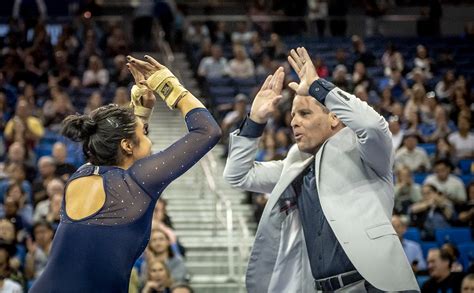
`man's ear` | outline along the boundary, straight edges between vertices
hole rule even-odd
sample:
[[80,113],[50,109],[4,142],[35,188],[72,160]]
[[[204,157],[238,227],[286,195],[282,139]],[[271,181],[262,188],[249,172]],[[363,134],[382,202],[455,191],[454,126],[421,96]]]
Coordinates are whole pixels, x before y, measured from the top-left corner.
[[341,122],[337,116],[336,117],[335,113],[331,112],[329,114],[329,119],[331,127],[334,128],[338,127]]
[[133,144],[131,140],[127,139],[122,139],[120,143],[121,149],[128,155],[132,155],[133,153]]

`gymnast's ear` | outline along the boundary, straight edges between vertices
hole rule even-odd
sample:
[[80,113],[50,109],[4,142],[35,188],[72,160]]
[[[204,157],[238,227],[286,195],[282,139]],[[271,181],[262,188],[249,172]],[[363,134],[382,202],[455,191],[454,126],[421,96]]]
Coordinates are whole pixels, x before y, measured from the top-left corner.
[[132,155],[133,153],[133,144],[132,140],[128,139],[122,139],[120,143],[121,150],[127,155]]

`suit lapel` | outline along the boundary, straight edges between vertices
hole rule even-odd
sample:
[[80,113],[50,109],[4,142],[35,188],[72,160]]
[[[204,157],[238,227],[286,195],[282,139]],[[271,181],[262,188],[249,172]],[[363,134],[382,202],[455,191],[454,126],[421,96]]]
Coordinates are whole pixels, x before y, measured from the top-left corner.
[[272,192],[272,195],[269,200],[267,204],[269,208],[268,209],[269,213],[277,203],[279,199],[282,194],[286,189],[295,179],[312,161],[314,156],[301,153],[301,159],[295,161],[291,163],[289,167],[285,170],[284,170],[280,180],[279,181]]

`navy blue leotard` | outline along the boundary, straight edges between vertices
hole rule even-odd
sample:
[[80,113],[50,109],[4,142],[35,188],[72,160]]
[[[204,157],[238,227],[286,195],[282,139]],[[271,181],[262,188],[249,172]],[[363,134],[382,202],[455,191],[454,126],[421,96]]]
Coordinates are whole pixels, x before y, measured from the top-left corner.
[[194,109],[187,114],[185,119],[189,132],[166,150],[137,161],[127,170],[116,167],[104,166],[84,165],[71,177],[70,181],[83,176],[100,175],[103,179],[106,198],[104,205],[99,211],[88,217],[80,220],[72,220],[66,215],[64,199],[61,214],[61,222],[55,235],[48,263],[43,273],[35,282],[30,292],[34,293],[53,292],[83,293],[100,292],[127,293],[131,270],[135,261],[141,254],[149,241],[153,211],[157,200],[166,186],[189,169],[217,143],[220,137],[220,128],[206,109]]

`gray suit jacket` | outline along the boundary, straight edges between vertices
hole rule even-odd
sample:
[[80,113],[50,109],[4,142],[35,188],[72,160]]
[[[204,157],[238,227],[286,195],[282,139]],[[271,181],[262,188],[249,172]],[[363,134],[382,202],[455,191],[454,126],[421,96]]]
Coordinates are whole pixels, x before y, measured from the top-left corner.
[[[335,87],[326,97],[325,105],[347,126],[325,142],[315,155],[315,164],[317,187],[323,212],[342,247],[353,264],[361,275],[376,288],[386,291],[420,290],[396,233],[390,223],[394,201],[393,194],[393,154],[391,138],[387,122],[369,106],[354,96]],[[272,193],[260,221],[247,270],[246,279],[247,290],[251,293],[274,292],[314,292],[313,280],[298,211],[294,209],[291,213],[280,212],[279,200],[283,197],[292,196],[291,182],[311,163],[314,156],[300,151],[296,145],[291,148],[286,158],[282,161],[254,162],[258,139],[238,136],[239,129],[230,135],[230,150],[224,174],[225,179],[233,186],[242,189],[262,193]]]

